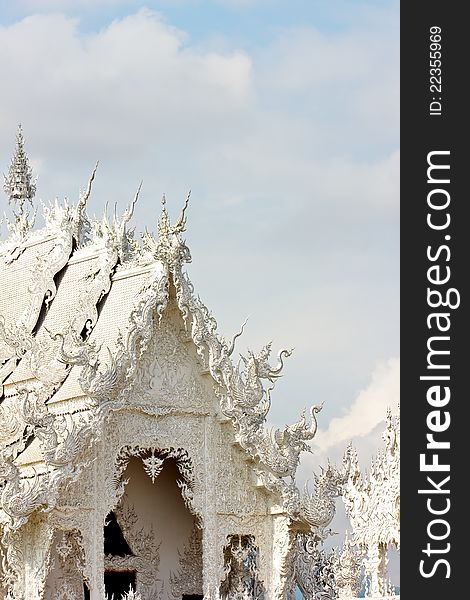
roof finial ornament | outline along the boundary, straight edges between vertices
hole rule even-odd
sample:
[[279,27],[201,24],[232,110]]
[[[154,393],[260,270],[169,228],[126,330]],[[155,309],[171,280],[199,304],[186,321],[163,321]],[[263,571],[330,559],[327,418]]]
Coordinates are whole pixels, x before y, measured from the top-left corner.
[[185,231],[186,219],[185,213],[190,199],[190,191],[187,196],[181,213],[178,219],[174,225],[171,224],[166,207],[166,198],[163,194],[161,201],[162,207],[157,226],[158,238],[157,243],[149,234],[143,235],[144,247],[152,253],[156,258],[169,266],[171,270],[181,266],[182,262],[191,262],[191,256],[189,250],[184,241],[181,239],[180,234]]
[[157,228],[158,235],[160,240],[166,238],[170,235],[171,231],[171,227],[167,210],[166,209],[166,197],[164,193],[161,200],[162,209],[161,207],[161,213],[158,221]]
[[9,169],[8,176],[4,176],[4,190],[9,198],[9,204],[15,203],[17,213],[14,209],[15,222],[12,226],[17,233],[24,235],[31,229],[34,223],[34,218],[29,222],[30,213],[27,206],[29,204],[33,209],[33,201],[36,191],[36,183],[32,175],[32,170],[29,164],[29,161],[24,149],[24,140],[22,127],[19,123],[16,139],[16,145],[14,153]]

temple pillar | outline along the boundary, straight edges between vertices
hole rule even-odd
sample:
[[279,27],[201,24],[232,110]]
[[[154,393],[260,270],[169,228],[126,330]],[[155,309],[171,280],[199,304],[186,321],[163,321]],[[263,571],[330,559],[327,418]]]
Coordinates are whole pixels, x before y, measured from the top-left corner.
[[218,543],[218,516],[215,510],[217,503],[217,490],[216,481],[217,467],[215,459],[216,453],[213,448],[215,437],[215,425],[213,417],[207,416],[204,421],[204,485],[205,491],[203,507],[203,536],[202,540],[203,560],[203,587],[205,600],[216,600],[220,598],[219,591],[220,581],[223,570],[223,553]]
[[285,600],[287,591],[286,586],[288,582],[289,573],[287,572],[288,556],[292,549],[292,535],[290,531],[290,518],[284,514],[276,514],[272,516],[272,568],[269,586],[268,587],[268,597],[274,600]]
[[103,463],[103,453],[99,458],[92,463],[93,475],[94,497],[96,500],[96,506],[89,516],[89,525],[92,535],[87,542],[86,552],[88,551],[87,559],[90,588],[90,600],[102,600],[105,598],[104,577],[104,522],[105,518],[108,513],[108,507],[103,506],[105,495],[104,485],[105,479],[104,475],[105,467]]
[[386,593],[387,555],[386,557],[387,550],[386,545],[379,543],[368,546],[367,555],[365,562],[365,575],[369,578],[368,597],[383,597]]

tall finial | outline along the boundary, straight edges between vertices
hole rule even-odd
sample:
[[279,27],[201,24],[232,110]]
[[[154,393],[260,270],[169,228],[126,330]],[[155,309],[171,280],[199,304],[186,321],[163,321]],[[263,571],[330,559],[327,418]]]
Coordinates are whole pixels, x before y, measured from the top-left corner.
[[190,194],[187,196],[180,216],[174,225],[171,225],[168,213],[166,209],[166,198],[164,194],[161,201],[162,207],[157,227],[158,235],[158,242],[156,242],[150,234],[143,235],[144,248],[150,251],[156,258],[169,266],[171,270],[181,267],[182,262],[191,262],[191,257],[190,252],[180,234],[185,231],[186,217],[185,213],[188,206]]
[[164,193],[161,200],[162,208],[157,227],[158,234],[160,239],[166,239],[171,233],[171,227],[168,215],[166,208],[166,197]]
[[24,150],[24,141],[22,127],[20,123],[17,130],[15,151],[9,169],[8,176],[4,176],[4,191],[9,197],[9,204],[15,203],[17,212],[14,213],[17,221],[26,221],[28,215],[24,215],[24,205],[28,203],[33,206],[32,200],[36,192],[36,185],[32,176],[32,171],[26,154]]

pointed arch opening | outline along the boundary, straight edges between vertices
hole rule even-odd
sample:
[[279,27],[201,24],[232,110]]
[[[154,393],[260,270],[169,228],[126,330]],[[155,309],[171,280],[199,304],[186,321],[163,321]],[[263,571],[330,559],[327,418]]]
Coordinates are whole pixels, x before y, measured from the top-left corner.
[[118,503],[108,515],[106,520],[104,541],[105,561],[105,591],[109,597],[113,593],[118,599],[131,588],[141,596],[142,600],[150,600],[157,597],[165,600],[202,598],[202,533],[199,520],[192,509],[192,467],[188,453],[181,449],[123,449],[127,455],[125,467],[121,469],[121,481],[125,483],[125,490]]

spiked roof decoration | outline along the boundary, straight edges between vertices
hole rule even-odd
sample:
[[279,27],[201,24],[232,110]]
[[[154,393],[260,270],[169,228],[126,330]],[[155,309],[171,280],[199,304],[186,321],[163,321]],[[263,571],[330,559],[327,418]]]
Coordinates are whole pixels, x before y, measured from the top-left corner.
[[20,232],[24,234],[34,225],[34,218],[30,223],[29,216],[28,204],[33,208],[33,201],[36,191],[36,184],[33,178],[31,168],[24,147],[24,138],[21,124],[19,124],[16,138],[16,145],[7,176],[4,175],[4,188],[5,192],[9,198],[9,203],[15,205],[14,211],[15,223]]

